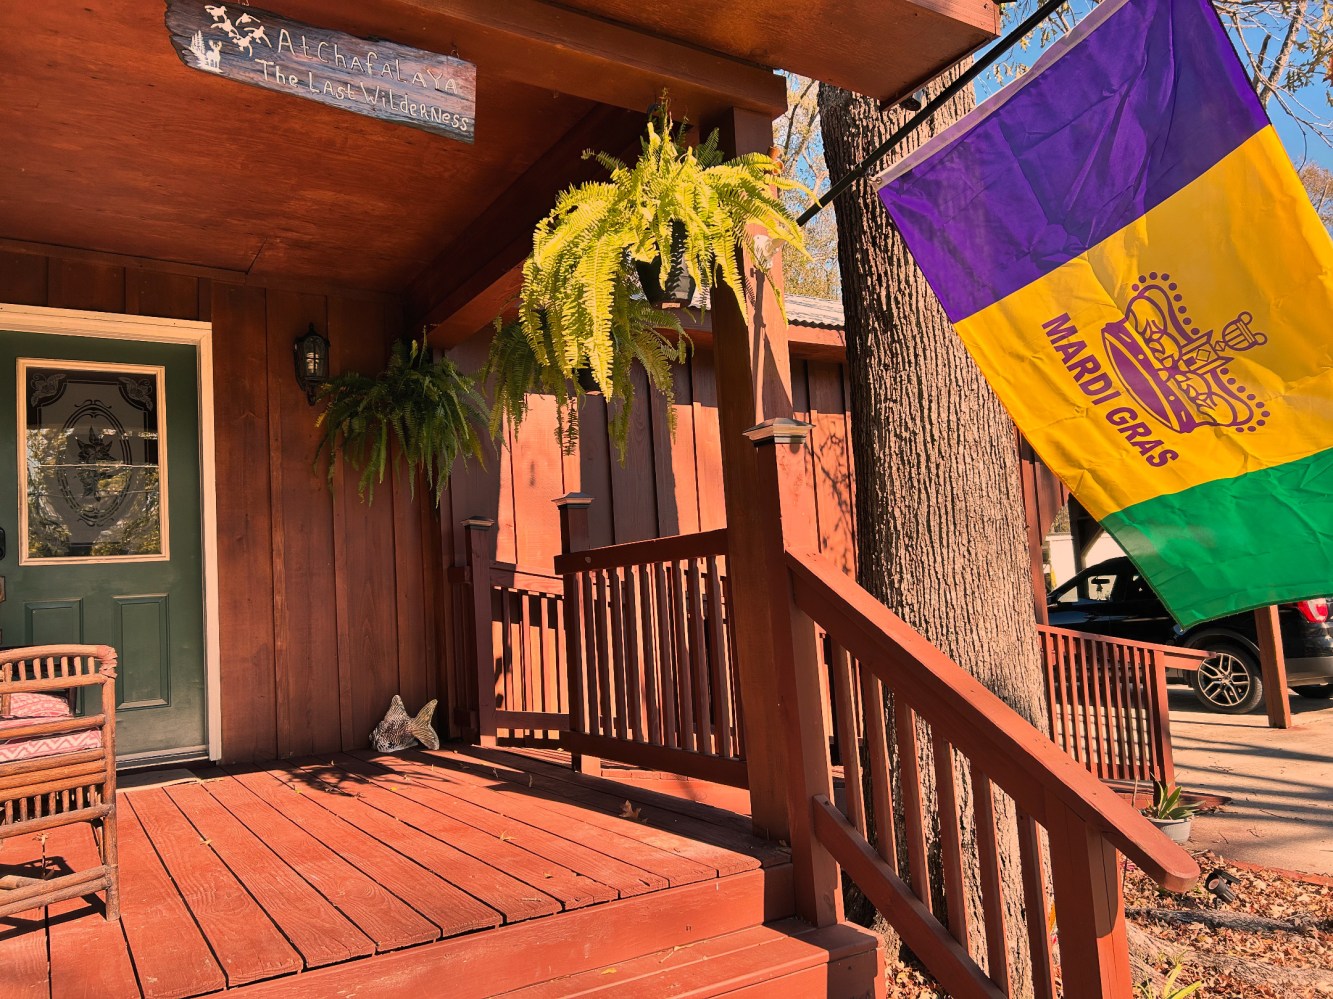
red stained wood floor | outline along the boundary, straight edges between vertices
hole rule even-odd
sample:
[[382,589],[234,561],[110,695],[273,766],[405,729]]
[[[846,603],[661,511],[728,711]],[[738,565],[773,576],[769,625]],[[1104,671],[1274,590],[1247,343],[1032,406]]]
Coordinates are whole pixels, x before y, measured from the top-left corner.
[[[694,905],[717,907],[726,892],[705,883],[732,878],[736,928],[782,916],[788,852],[750,836],[746,818],[685,797],[659,793],[650,781],[613,782],[573,774],[556,756],[469,748],[388,757],[365,752],[199,772],[200,781],[132,790],[119,796],[123,917],[119,925],[104,922],[101,901],[77,900],[0,921],[0,996],[188,997],[269,981],[279,994],[326,995],[360,981],[407,980],[414,968],[467,969],[493,934],[512,965],[541,944],[599,932],[620,921],[631,935],[637,919],[651,936],[654,919]],[[40,840],[10,840],[0,852],[0,871],[77,868],[95,857],[91,833],[65,827]],[[512,967],[507,980],[460,985],[455,994],[509,990],[596,966],[597,954],[575,967],[554,946],[552,961],[535,963],[531,977]],[[608,905],[606,918],[587,910]]]

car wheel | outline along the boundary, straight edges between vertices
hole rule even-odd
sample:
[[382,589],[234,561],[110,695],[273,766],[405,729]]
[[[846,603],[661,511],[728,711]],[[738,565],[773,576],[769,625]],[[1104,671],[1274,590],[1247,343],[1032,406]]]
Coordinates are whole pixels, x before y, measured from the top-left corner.
[[1241,714],[1252,711],[1263,698],[1263,687],[1259,665],[1250,652],[1230,645],[1218,645],[1205,650],[1212,654],[1191,677],[1190,683],[1197,699],[1206,709],[1220,713]]
[[1333,683],[1324,683],[1320,684],[1299,686],[1292,688],[1302,697],[1313,699],[1326,699],[1333,698]]

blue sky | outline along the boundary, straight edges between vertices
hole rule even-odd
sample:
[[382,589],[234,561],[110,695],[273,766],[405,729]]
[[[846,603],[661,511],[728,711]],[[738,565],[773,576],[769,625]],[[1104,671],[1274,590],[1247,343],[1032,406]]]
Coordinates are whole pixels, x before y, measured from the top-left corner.
[[[1270,100],[1267,109],[1271,120],[1297,166],[1309,160],[1333,171],[1333,148],[1316,136],[1305,134],[1300,127],[1283,109],[1277,100]],[[1308,108],[1327,117],[1330,113],[1327,83],[1305,88],[1296,94],[1297,99]],[[1036,40],[1025,50],[1015,48],[1007,61],[1014,64],[1029,65],[1040,55],[1042,47]],[[999,85],[992,75],[984,73],[977,83],[978,100],[984,100],[998,91]],[[1006,9],[1005,25],[1006,29],[1033,9],[1032,3],[1021,3]],[[1080,18],[1093,5],[1087,0],[1070,0]]]

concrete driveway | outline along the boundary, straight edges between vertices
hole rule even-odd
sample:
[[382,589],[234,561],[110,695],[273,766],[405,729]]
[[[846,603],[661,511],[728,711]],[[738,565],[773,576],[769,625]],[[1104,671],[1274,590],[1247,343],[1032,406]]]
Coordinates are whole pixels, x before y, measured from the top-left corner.
[[1288,870],[1333,875],[1333,701],[1312,700],[1290,695],[1294,727],[1285,731],[1268,728],[1264,712],[1235,716],[1201,711],[1188,688],[1170,687],[1171,731],[1178,782],[1186,791],[1203,791],[1231,797],[1232,801],[1215,812],[1195,817],[1190,846],[1211,849],[1227,859]]

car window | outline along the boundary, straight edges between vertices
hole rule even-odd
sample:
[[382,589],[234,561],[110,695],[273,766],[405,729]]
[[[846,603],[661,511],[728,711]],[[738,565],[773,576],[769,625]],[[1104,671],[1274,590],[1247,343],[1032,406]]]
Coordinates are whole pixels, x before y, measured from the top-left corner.
[[1059,590],[1053,596],[1054,602],[1060,604],[1071,604],[1078,601],[1110,601],[1120,574],[1113,572],[1091,570],[1085,570]]

